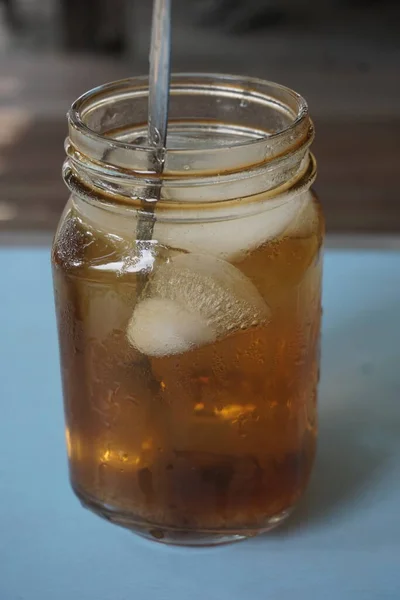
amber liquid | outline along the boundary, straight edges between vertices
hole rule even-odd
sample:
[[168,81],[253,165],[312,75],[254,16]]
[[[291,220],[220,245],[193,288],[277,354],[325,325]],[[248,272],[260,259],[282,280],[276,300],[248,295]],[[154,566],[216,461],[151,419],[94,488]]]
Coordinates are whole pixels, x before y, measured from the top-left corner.
[[[115,245],[86,226],[72,211],[66,217],[53,252],[53,259],[67,428],[67,440],[72,486],[85,504],[116,522],[156,537],[181,541],[203,533],[229,533],[250,535],[267,529],[276,518],[293,507],[304,490],[312,468],[317,435],[316,396],[319,368],[321,260],[320,251],[323,235],[323,217],[314,219],[304,231],[269,241],[233,264],[256,285],[271,310],[270,322],[230,334],[216,342],[179,354],[160,357],[144,356],[129,344],[126,329],[137,299],[136,274],[119,266],[127,259]],[[319,207],[314,200],[313,215],[319,215]]]

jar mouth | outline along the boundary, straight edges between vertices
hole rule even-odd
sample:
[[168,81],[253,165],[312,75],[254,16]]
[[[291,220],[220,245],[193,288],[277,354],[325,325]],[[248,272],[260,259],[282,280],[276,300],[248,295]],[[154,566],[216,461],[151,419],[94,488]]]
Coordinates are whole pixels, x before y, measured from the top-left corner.
[[[170,92],[169,137],[164,157],[164,177],[174,176],[187,177],[218,173],[225,174],[243,170],[306,149],[311,143],[314,135],[306,101],[298,94],[285,86],[255,78],[214,74],[189,74],[172,74]],[[148,146],[146,140],[148,77],[139,77],[116,81],[96,88],[80,96],[73,104],[69,112],[69,144],[84,158],[117,170],[130,171],[137,175],[151,175],[154,171],[154,148]]]

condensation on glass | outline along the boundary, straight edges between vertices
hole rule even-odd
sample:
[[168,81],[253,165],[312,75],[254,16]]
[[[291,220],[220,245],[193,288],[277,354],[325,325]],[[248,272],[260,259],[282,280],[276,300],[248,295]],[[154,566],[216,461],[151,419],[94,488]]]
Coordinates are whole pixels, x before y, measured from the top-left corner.
[[[77,100],[70,111],[64,178],[71,193],[55,238],[52,255],[65,406],[67,443],[72,487],[83,504],[105,518],[153,539],[182,544],[214,544],[256,535],[282,522],[297,503],[308,482],[315,453],[317,429],[316,404],[318,379],[321,307],[321,251],[324,229],[320,206],[310,187],[316,175],[316,163],[309,150],[314,134],[305,101],[291,90],[268,82],[240,77],[183,75],[172,77],[168,146],[162,178],[150,171],[152,150],[140,145],[146,136],[147,79],[129,79],[95,89]],[[136,240],[138,216],[144,219],[143,202],[157,197],[151,240]]]

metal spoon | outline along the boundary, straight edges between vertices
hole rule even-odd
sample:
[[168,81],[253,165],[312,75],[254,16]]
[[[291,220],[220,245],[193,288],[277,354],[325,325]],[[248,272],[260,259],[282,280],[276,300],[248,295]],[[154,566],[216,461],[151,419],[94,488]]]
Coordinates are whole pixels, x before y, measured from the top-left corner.
[[[171,0],[154,0],[150,53],[149,91],[148,108],[148,135],[147,143],[154,151],[150,154],[149,170],[158,175],[162,175],[164,167],[168,120],[170,72],[171,34]],[[138,241],[147,241],[152,239],[155,220],[154,215],[155,205],[160,200],[161,186],[161,176],[159,181],[148,191],[147,198],[142,200],[142,210],[139,215],[136,236]],[[147,275],[143,274],[139,279],[139,295],[147,281]]]
[[[147,145],[154,149],[149,162],[149,170],[160,176],[156,184],[148,190],[147,198],[142,200],[142,209],[139,214],[136,235],[138,242],[145,242],[152,239],[155,220],[154,213],[156,203],[160,200],[162,177],[164,166],[167,133],[170,75],[171,23],[171,0],[154,0],[150,55]],[[149,385],[153,386],[155,398],[159,392],[159,384],[153,375],[151,363],[147,356],[143,356],[141,360],[141,366],[143,370],[147,374]],[[148,416],[149,426],[152,429],[159,420],[160,404],[152,403],[149,408]],[[138,274],[137,287],[137,298],[141,296],[148,280],[148,273],[143,270]],[[151,471],[147,470],[146,475],[150,477],[150,489],[152,484]],[[162,437],[160,432],[159,443],[162,444]]]
[[167,132],[169,97],[170,75],[171,31],[171,0],[154,0],[150,56],[149,92],[148,113],[148,134],[149,144],[155,148],[160,149],[165,149]]

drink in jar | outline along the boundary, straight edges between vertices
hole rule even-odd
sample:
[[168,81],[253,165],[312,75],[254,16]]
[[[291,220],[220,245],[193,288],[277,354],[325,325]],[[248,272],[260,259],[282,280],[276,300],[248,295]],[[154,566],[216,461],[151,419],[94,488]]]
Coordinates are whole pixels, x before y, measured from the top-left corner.
[[[167,542],[190,544],[215,543],[255,535],[280,523],[292,510],[307,485],[314,459],[317,430],[316,410],[321,310],[321,250],[324,232],[320,204],[311,190],[301,188],[274,195],[261,193],[231,200],[223,219],[218,206],[197,207],[196,212],[167,220],[156,206],[152,240],[136,241],[137,214],[121,206],[72,195],[59,227],[52,252],[66,416],[66,434],[72,486],[83,503],[99,514],[144,535]],[[175,203],[170,196],[163,201]]]

